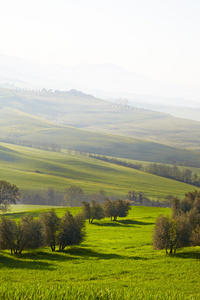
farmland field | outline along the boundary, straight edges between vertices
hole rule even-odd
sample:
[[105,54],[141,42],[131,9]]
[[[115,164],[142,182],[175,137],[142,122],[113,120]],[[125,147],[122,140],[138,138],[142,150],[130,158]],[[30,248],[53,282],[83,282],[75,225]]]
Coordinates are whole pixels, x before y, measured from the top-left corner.
[[[107,218],[100,221],[96,221],[92,224],[86,223],[86,239],[80,246],[68,247],[65,251],[52,253],[48,248],[24,252],[20,255],[10,255],[9,251],[0,251],[0,299],[7,299],[181,299],[200,299],[199,281],[200,277],[200,247],[184,248],[178,251],[176,255],[165,255],[165,251],[156,251],[152,249],[151,240],[152,231],[156,218],[159,214],[169,214],[170,210],[165,208],[133,207],[126,218],[121,218],[116,222],[112,222]],[[16,219],[20,218],[22,211],[14,213],[10,215]],[[61,216],[64,212],[64,208],[57,208],[56,212]],[[75,213],[79,210],[72,207],[71,212]],[[39,214],[37,209],[35,216]]]

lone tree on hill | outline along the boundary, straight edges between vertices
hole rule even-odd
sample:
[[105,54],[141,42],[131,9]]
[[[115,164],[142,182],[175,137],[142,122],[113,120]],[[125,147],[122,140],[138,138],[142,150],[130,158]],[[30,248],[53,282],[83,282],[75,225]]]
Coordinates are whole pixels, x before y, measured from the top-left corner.
[[19,201],[20,195],[18,187],[14,184],[13,185],[10,183],[4,180],[0,180],[0,209],[5,211],[7,210],[9,205],[12,204],[16,204],[17,201]]

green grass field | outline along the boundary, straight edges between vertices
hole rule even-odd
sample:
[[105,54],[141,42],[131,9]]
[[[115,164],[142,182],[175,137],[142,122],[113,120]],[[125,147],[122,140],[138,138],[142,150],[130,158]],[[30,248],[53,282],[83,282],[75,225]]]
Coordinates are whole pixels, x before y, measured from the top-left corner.
[[43,190],[52,187],[56,189],[63,190],[72,185],[81,186],[86,194],[91,194],[95,192],[99,192],[100,189],[104,189],[108,196],[125,197],[129,190],[142,191],[147,196],[153,199],[163,199],[166,195],[171,194],[182,197],[187,192],[196,188],[190,185],[149,174],[136,170],[113,164],[95,159],[73,154],[52,152],[14,145],[0,143],[0,178],[15,184],[22,190]]
[[[121,218],[116,222],[112,222],[108,219],[97,221],[92,224],[86,223],[86,229],[87,235],[85,240],[80,246],[68,247],[65,251],[52,253],[48,248],[25,252],[20,255],[10,255],[8,250],[0,251],[0,299],[7,299],[114,299],[167,299],[200,299],[199,281],[200,277],[200,247],[180,249],[176,255],[166,256],[164,251],[156,251],[152,249],[151,238],[153,227],[158,214],[169,214],[171,210],[162,208],[132,207],[129,216],[125,218]],[[12,215],[15,219],[20,218],[19,211]],[[64,213],[64,208],[59,208],[56,212]],[[76,213],[77,207],[70,211]],[[38,211],[32,212],[38,215]]]

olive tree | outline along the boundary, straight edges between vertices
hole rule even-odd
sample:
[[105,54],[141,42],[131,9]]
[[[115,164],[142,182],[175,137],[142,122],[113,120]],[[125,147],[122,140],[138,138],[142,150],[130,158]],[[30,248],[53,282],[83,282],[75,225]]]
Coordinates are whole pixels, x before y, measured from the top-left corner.
[[5,211],[7,210],[9,205],[12,204],[16,204],[17,201],[19,201],[20,195],[18,187],[14,184],[12,184],[4,180],[0,180],[0,209]]
[[130,202],[125,200],[120,199],[113,201],[109,200],[111,199],[106,199],[104,202],[104,208],[105,216],[107,217],[111,217],[111,221],[113,216],[113,220],[116,221],[117,219],[117,217],[126,217],[128,214],[129,209],[130,211]]
[[97,202],[93,200],[92,199],[91,203],[83,201],[82,204],[83,204],[82,209],[83,214],[85,217],[85,218],[89,220],[89,223],[92,223],[94,219],[100,220],[101,219],[105,217],[104,210],[102,206],[102,205]]
[[75,217],[67,211],[63,217],[61,218],[58,233],[57,240],[59,248],[59,250],[64,250],[66,246],[75,245],[77,245],[81,243],[85,237],[84,222],[80,221],[81,218]]
[[190,244],[191,236],[191,227],[188,218],[184,215],[178,216],[174,218],[167,216],[159,215],[156,221],[156,222],[153,233],[153,245],[154,249],[160,250],[165,249],[167,255],[168,253],[168,249],[170,254],[175,253],[178,248],[180,248],[191,245]]
[[56,214],[54,210],[50,210],[52,211],[42,213],[40,216],[40,221],[42,228],[42,234],[45,246],[50,246],[52,251],[55,251],[57,239],[57,237],[59,226],[60,220],[58,216]]
[[8,218],[3,217],[1,218],[0,227],[0,249],[10,249],[11,253],[11,254],[16,253],[20,253],[25,249],[34,249],[39,247],[42,245],[41,228],[40,224],[38,220],[34,220],[32,216],[31,215],[27,215],[20,221],[22,222],[16,223],[15,221]]

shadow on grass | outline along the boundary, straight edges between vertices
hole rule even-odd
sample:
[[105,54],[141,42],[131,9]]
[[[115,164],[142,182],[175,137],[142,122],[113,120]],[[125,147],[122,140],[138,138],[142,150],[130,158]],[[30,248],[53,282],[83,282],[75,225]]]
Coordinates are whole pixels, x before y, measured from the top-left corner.
[[36,212],[38,211],[34,212],[30,212],[32,213],[25,212],[13,213],[12,214],[8,213],[4,214],[4,216],[9,217],[11,218],[12,215],[12,218],[12,219],[17,220],[19,220],[27,215],[29,215],[29,214],[34,217],[34,218],[39,217],[39,216],[41,212],[40,211]]
[[176,257],[177,257],[185,259],[198,259],[199,261],[200,257],[200,252],[194,251],[190,251],[192,252],[185,252],[177,253],[173,256]]
[[72,255],[79,256],[80,260],[82,258],[92,258],[90,257],[101,259],[122,259],[127,258],[127,257],[112,253],[102,253],[94,251],[90,249],[74,247],[61,251],[64,253]]
[[104,223],[93,222],[92,225],[105,226],[117,227],[121,226],[126,227],[132,227],[136,225],[140,226],[151,225],[154,223],[150,222],[144,222],[138,221],[127,219],[125,220],[120,220],[112,221]]
[[36,260],[34,261],[43,260],[47,260],[51,262],[53,261],[57,261],[74,260],[79,258],[67,256],[62,254],[63,251],[55,251],[49,252],[41,251],[37,251],[35,252],[27,252],[17,255],[18,258],[25,259]]
[[20,269],[45,270],[43,269],[53,270],[53,269],[50,264],[46,262],[31,261],[20,259],[22,258],[17,255],[9,256],[1,256],[0,254],[0,268],[4,268],[3,267],[10,269]]

